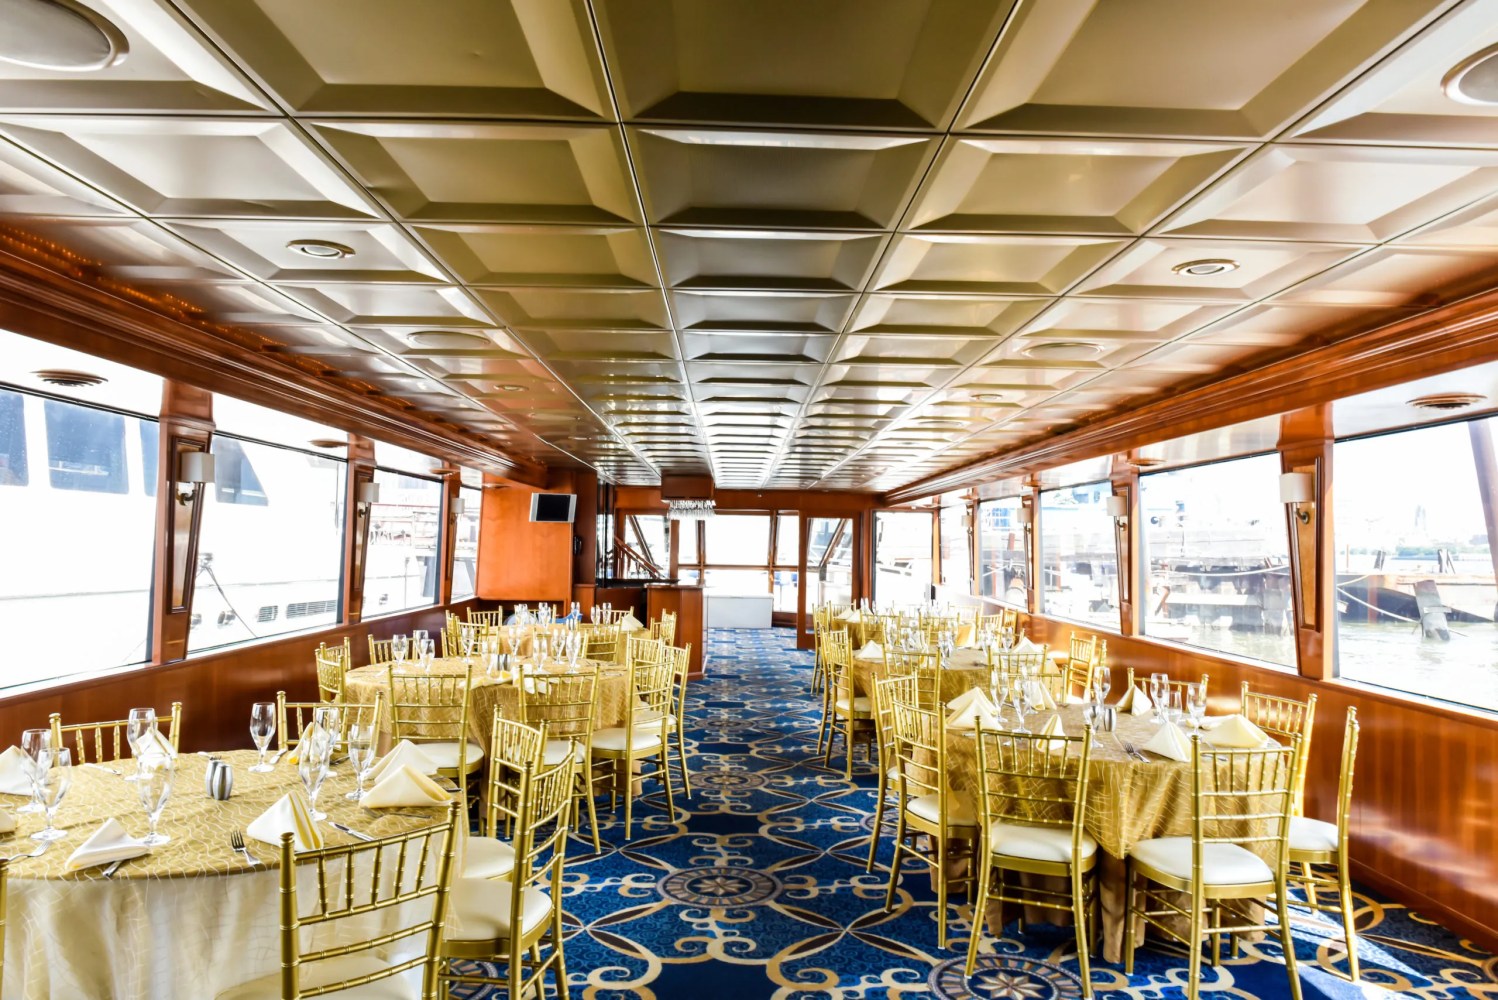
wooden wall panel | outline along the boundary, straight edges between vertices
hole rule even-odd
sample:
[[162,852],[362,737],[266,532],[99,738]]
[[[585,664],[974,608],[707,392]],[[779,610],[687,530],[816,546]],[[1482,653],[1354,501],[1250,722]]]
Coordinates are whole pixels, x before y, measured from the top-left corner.
[[529,514],[532,491],[519,487],[502,487],[484,489],[477,568],[477,595],[484,600],[504,602],[566,602],[572,600],[572,550],[573,526],[565,523],[530,523]]

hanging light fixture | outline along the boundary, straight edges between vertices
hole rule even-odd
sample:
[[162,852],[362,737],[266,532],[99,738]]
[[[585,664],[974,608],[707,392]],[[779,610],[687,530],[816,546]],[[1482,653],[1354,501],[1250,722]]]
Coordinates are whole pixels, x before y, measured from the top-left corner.
[[673,499],[668,501],[668,519],[674,521],[699,521],[708,519],[715,515],[715,504],[713,500],[707,499]]

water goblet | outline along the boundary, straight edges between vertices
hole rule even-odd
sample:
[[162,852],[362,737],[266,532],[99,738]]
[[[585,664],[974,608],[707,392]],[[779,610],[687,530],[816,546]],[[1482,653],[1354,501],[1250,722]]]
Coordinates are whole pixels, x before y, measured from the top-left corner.
[[[154,708],[133,708],[128,713],[125,734],[133,757],[138,758],[153,749],[151,744],[142,744],[141,740],[157,729],[157,720]],[[137,764],[137,773],[124,779],[132,782],[137,780],[138,770]]]
[[424,638],[420,640],[418,654],[421,668],[424,673],[430,673],[435,653],[435,644],[433,639]]
[[46,825],[44,829],[33,834],[32,839],[44,842],[50,842],[66,837],[67,833],[54,827],[55,816],[71,784],[72,758],[70,750],[65,748],[50,748],[43,751],[37,763],[38,768],[36,781],[38,796],[45,813]]
[[1025,715],[1027,710],[1029,692],[1027,683],[1021,676],[1015,675],[1010,680],[1009,696],[1015,712],[1017,721],[1015,731],[1021,733],[1029,733],[1025,721]]
[[349,760],[356,779],[356,790],[346,794],[346,798],[353,801],[359,801],[365,794],[364,785],[373,757],[375,734],[372,726],[355,724],[349,727],[346,739]]
[[464,660],[465,664],[471,663],[473,657],[477,636],[473,630],[465,630],[462,636],[462,641]]
[[399,670],[403,666],[410,652],[410,641],[405,634],[396,634],[391,641],[392,654]]
[[21,740],[21,748],[27,757],[27,776],[31,783],[32,791],[31,801],[17,809],[17,813],[40,813],[45,811],[41,801],[38,785],[39,772],[44,765],[45,755],[51,748],[51,730],[42,728],[24,730]]
[[1182,691],[1178,688],[1171,688],[1165,692],[1165,703],[1164,712],[1166,721],[1178,725],[1182,719],[1183,709]]
[[1162,703],[1169,688],[1168,683],[1168,674],[1161,672],[1151,673],[1150,682],[1150,696],[1153,703],[1156,723],[1164,720],[1164,714]]
[[1099,703],[1105,703],[1111,689],[1111,671],[1108,667],[1100,665],[1095,669],[1094,680],[1094,685]]
[[147,846],[156,847],[170,842],[171,837],[157,832],[158,822],[172,792],[175,764],[174,758],[164,753],[147,753],[138,762],[140,781],[137,788],[141,803],[148,819],[149,833],[141,842]]
[[275,704],[270,702],[259,702],[252,705],[250,732],[259,754],[259,762],[248,769],[252,773],[265,773],[273,770],[273,766],[266,762],[266,755],[269,744],[276,730]]
[[299,744],[298,772],[308,796],[311,819],[316,820],[327,819],[327,814],[317,811],[316,801],[322,785],[328,774],[328,767],[333,741],[331,734],[323,732],[304,732],[302,740]]
[[1205,714],[1207,702],[1205,685],[1198,682],[1194,682],[1186,686],[1186,706],[1190,716],[1190,723],[1193,728],[1201,728]]

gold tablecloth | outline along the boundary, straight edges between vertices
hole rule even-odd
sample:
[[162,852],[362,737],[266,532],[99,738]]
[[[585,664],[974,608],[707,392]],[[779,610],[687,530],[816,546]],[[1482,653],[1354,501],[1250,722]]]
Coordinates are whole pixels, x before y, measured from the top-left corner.
[[[941,672],[941,696],[944,703],[975,687],[989,691],[990,675],[986,656],[982,651],[974,649],[959,649],[954,652],[947,665]],[[855,655],[853,659],[853,675],[856,694],[872,697],[874,680],[883,668],[883,659],[865,659]]]
[[[557,635],[566,631],[565,625],[554,624],[549,626],[533,625],[525,627],[515,650],[516,654],[526,658],[532,654],[534,637],[539,633]],[[648,637],[649,630],[647,626],[641,625],[635,628],[620,630],[620,648],[615,661],[623,663],[626,643],[631,638]],[[578,631],[586,637],[600,627],[596,623],[583,622],[578,625]],[[503,642],[506,626],[498,630]]]
[[[204,792],[205,758],[195,755],[180,756],[172,794],[158,828],[173,839],[140,858],[126,861],[112,879],[103,879],[101,867],[70,873],[63,871],[68,856],[111,816],[133,836],[145,836],[148,826],[133,783],[91,766],[73,768],[73,783],[57,815],[56,826],[70,834],[39,857],[14,861],[10,871],[3,996],[29,999],[104,1000],[126,997],[211,997],[235,984],[277,971],[279,960],[277,848],[257,841],[245,841],[262,865],[250,866],[228,846],[230,831],[241,830],[286,792],[302,786],[295,767],[282,760],[271,773],[249,773],[257,755],[250,750],[221,753],[234,769],[233,798],[218,802]],[[346,763],[324,784],[317,803],[331,818],[374,837],[425,827],[442,818],[440,809],[367,810],[343,797],[355,782]],[[8,855],[34,849],[30,835],[44,824],[39,816],[22,814],[15,834],[0,838],[0,851]],[[352,841],[325,823],[318,824],[330,846]],[[12,808],[21,804],[19,796],[0,796]],[[128,774],[132,763],[117,765]]]

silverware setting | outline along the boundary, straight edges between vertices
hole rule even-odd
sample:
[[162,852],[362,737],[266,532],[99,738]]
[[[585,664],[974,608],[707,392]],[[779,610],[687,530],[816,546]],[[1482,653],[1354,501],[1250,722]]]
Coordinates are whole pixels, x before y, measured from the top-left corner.
[[274,765],[289,751],[290,747],[287,747],[280,750],[270,757],[268,761],[269,765]]
[[1130,742],[1125,742],[1123,746],[1126,753],[1142,762],[1148,762],[1148,758]]
[[328,824],[337,830],[362,841],[370,842],[377,838],[353,829],[339,822],[330,820]]
[[102,876],[107,879],[112,878],[116,872],[124,862],[125,858],[113,862],[106,867],[102,872]]
[[107,772],[117,776],[122,776],[123,772],[119,769],[113,768],[97,763],[91,763],[84,764],[83,766]]
[[41,842],[40,845],[30,852],[17,854],[4,859],[7,862],[12,862],[24,859],[37,857],[45,853],[50,846],[51,842]]
[[230,833],[230,843],[233,850],[242,855],[248,864],[257,865],[261,863],[248,851],[243,835],[241,831],[236,830]]

